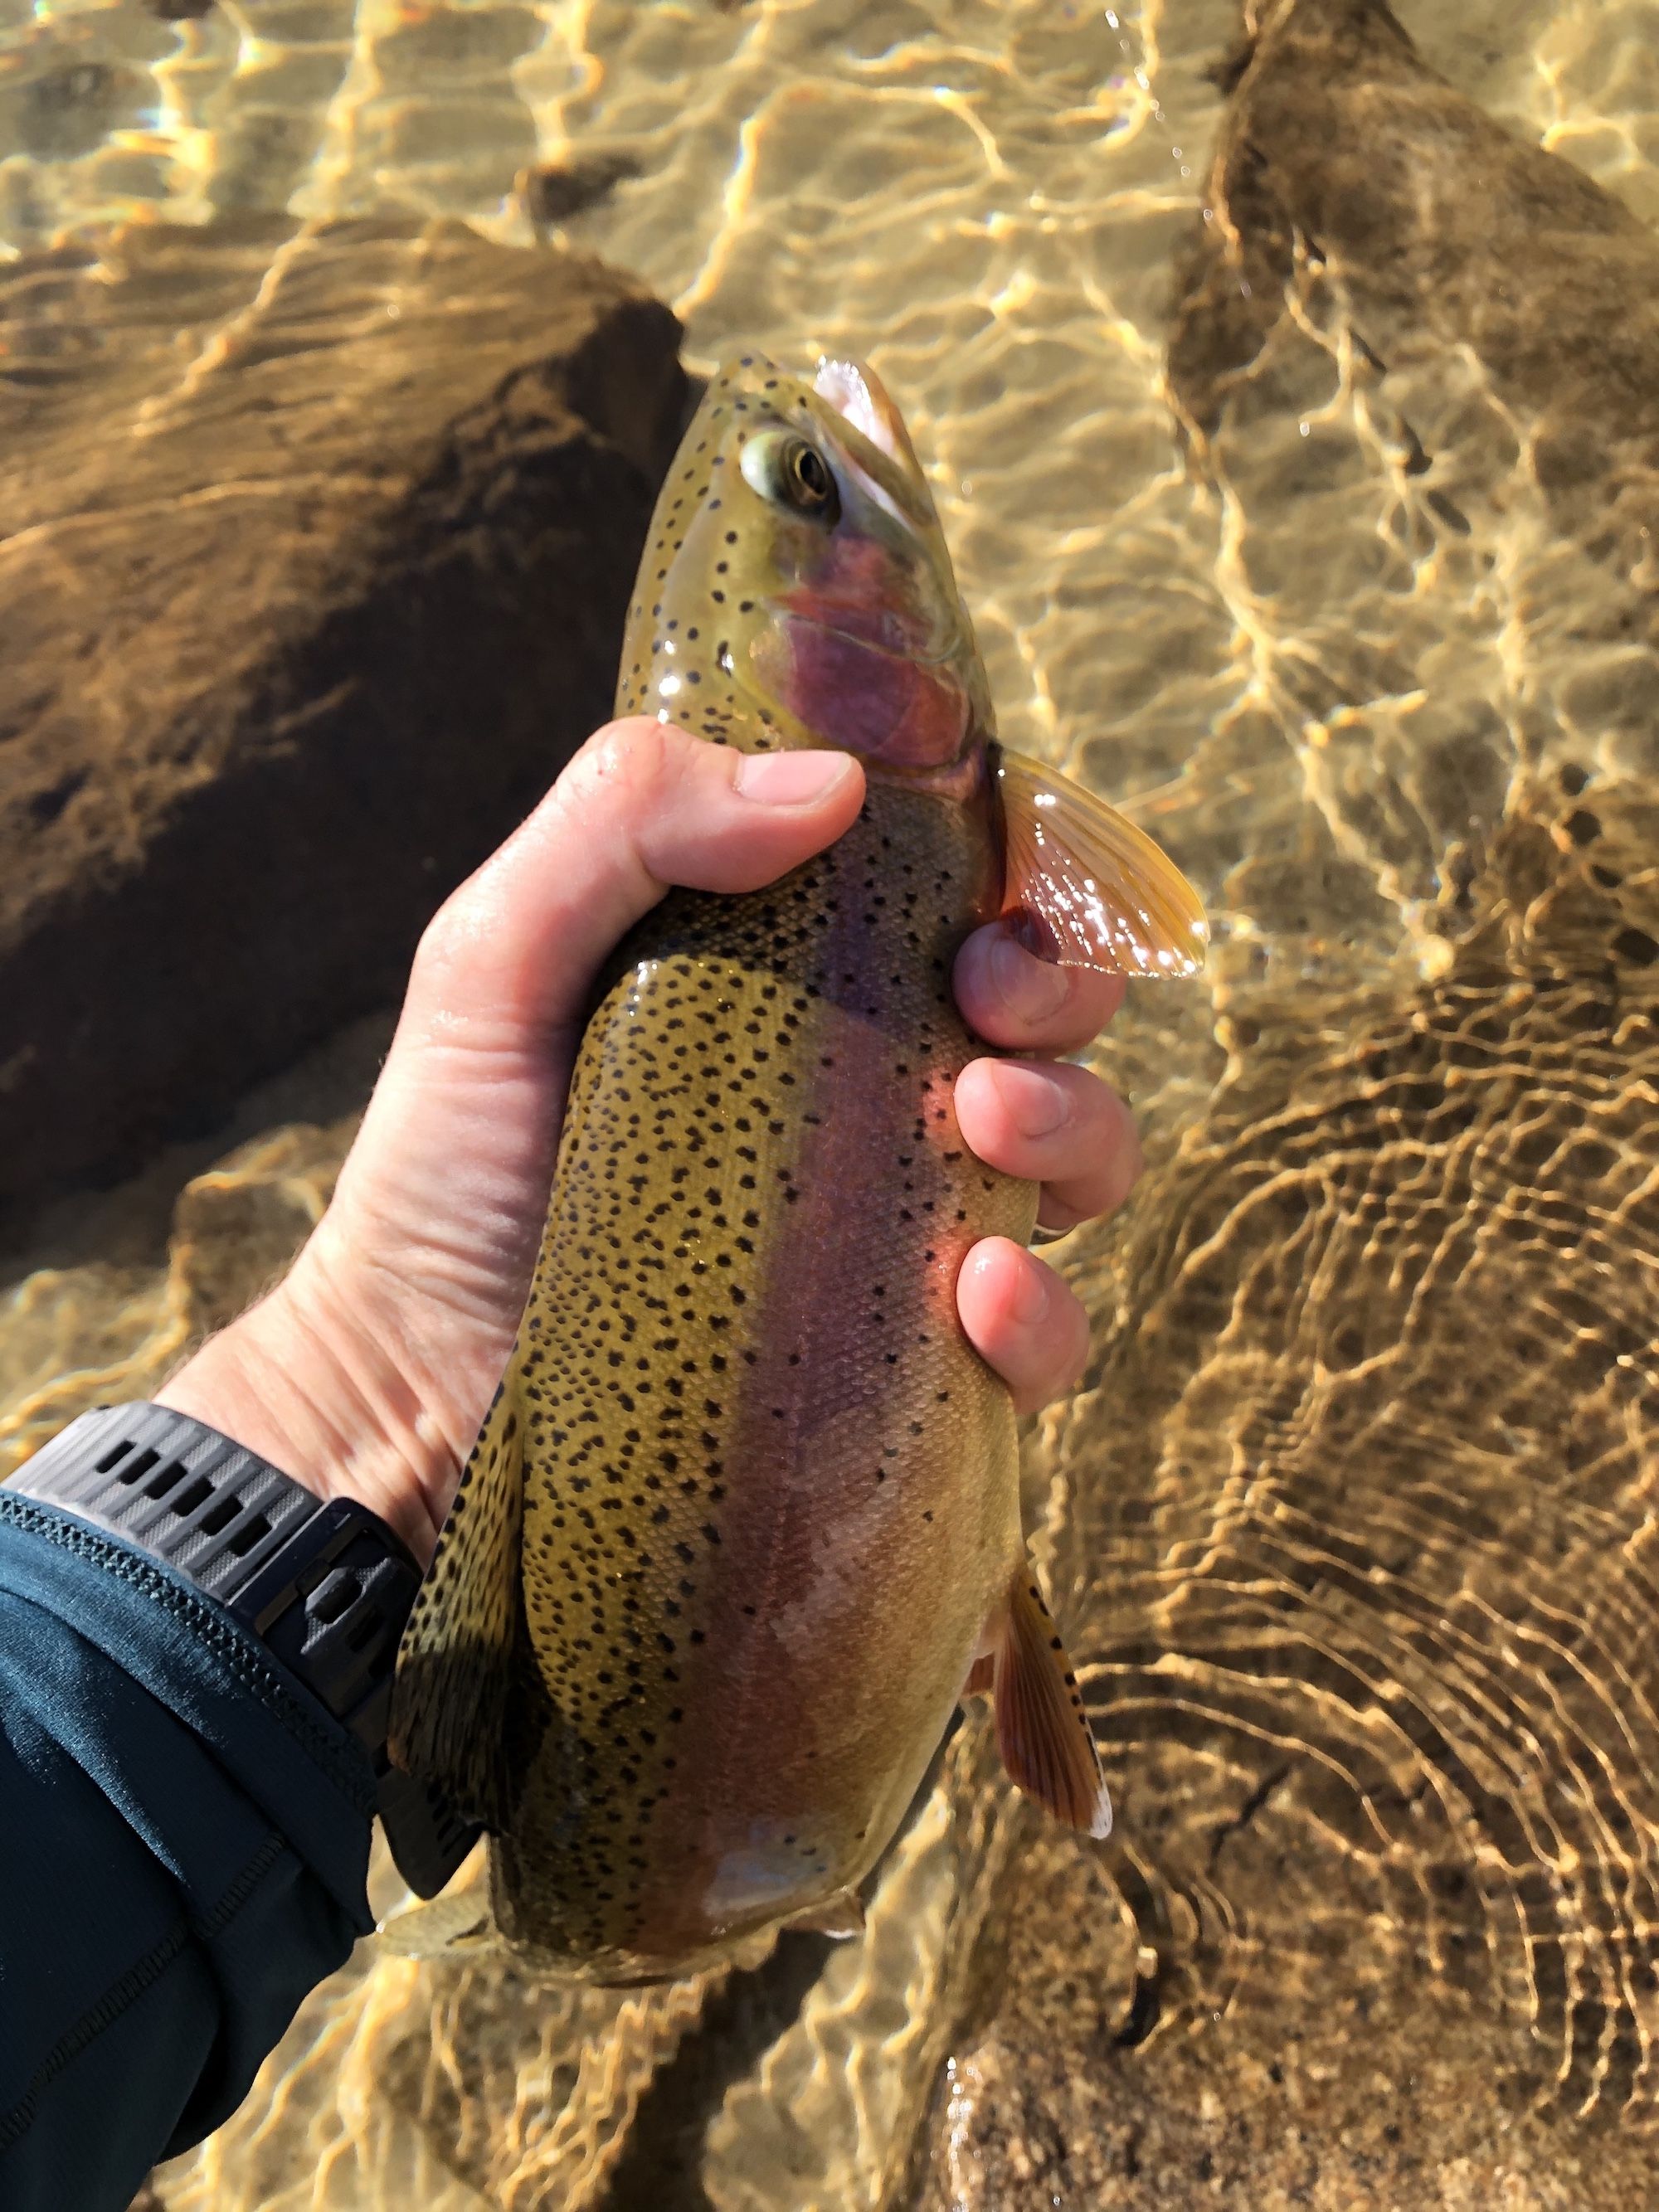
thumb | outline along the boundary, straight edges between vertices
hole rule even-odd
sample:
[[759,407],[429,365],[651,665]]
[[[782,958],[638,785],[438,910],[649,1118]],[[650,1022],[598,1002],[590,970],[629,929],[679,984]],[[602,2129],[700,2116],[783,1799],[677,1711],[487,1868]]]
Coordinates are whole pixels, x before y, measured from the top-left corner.
[[597,973],[619,939],[674,884],[716,891],[752,890],[808,859],[849,827],[863,801],[864,775],[851,756],[817,750],[747,756],[648,719],[610,724],[587,742],[525,823],[447,900],[428,927],[417,951],[396,1035],[325,1220],[312,1241],[313,1265],[347,1266],[368,1251],[400,1276],[432,1289],[463,1279],[483,1310],[503,1297],[515,1313],[540,1230],[575,1046]]
[[400,1029],[417,1038],[437,1030],[454,1042],[458,1024],[499,1048],[574,1024],[586,1010],[594,975],[617,941],[673,885],[725,893],[757,890],[808,859],[848,829],[863,803],[864,774],[850,754],[814,750],[752,755],[709,743],[649,718],[631,718],[602,727],[580,750],[541,804],[498,851],[445,902],[427,929],[415,963]]

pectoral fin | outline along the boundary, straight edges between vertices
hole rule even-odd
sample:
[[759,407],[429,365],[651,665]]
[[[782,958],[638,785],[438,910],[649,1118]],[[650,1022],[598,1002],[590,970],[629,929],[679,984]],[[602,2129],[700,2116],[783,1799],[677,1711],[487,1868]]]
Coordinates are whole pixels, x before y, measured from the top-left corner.
[[1100,1839],[1110,1832],[1112,1810],[1097,1748],[1069,1659],[1026,1559],[1023,1559],[1009,1588],[1006,1611],[994,1628],[994,1692],[998,1745],[1010,1779],[1065,1823]]
[[388,1741],[393,1764],[439,1786],[456,1810],[499,1831],[506,1812],[500,1758],[508,1686],[518,1634],[522,1482],[520,1422],[512,1392],[503,1384],[486,1418],[399,1645]]
[[1200,902],[1189,884],[1152,838],[1103,800],[1065,776],[1018,754],[1002,750],[996,756],[997,786],[1001,803],[1005,877],[1004,912],[1025,917],[1039,951],[1054,961],[1139,977],[1177,977],[1193,975],[1202,966],[1208,935]]

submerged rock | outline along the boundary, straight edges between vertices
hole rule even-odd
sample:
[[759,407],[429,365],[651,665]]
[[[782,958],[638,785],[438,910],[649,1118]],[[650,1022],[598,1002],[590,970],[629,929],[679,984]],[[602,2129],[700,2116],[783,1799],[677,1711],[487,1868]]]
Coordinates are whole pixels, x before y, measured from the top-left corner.
[[[1310,292],[1329,293],[1371,369],[1399,378],[1462,349],[1478,365],[1486,393],[1510,415],[1514,459],[1547,499],[1556,526],[1611,562],[1641,592],[1643,628],[1651,633],[1659,514],[1659,240],[1618,200],[1571,163],[1514,136],[1426,66],[1383,0],[1247,0],[1245,38],[1221,73],[1230,97],[1206,190],[1206,214],[1182,275],[1169,350],[1170,388],[1190,431],[1206,440],[1250,383],[1272,404],[1274,337],[1293,331]],[[1407,457],[1419,474],[1431,467],[1436,441]]]
[[1631,215],[1565,162],[1517,142],[1431,73],[1375,0],[1249,7],[1201,228],[1182,276],[1168,369],[1197,466],[1229,501],[1227,586],[1307,801],[1401,910],[1406,956],[1348,981],[1260,987],[1236,967],[1220,993],[1221,1085],[1085,1263],[1083,1289],[1111,1325],[1051,1455],[1057,1597],[1120,1796],[1115,1837],[1091,1853],[1034,1833],[1015,1860],[915,2169],[912,2203],[980,2212],[1029,2198],[1061,2207],[1510,2204],[1534,2212],[1653,2197],[1659,1844],[1659,1563],[1650,1501],[1659,1469],[1659,701],[1647,539],[1659,454],[1659,247]]
[[[959,2039],[933,2131],[926,2206],[979,2212],[1036,2196],[1066,2207],[1225,2204],[1514,2203],[1540,2208],[1649,2198],[1658,2160],[1620,2122],[1651,2107],[1656,1997],[1650,1936],[1659,1906],[1659,1549],[1650,1501],[1659,1468],[1659,893],[1651,878],[1659,798],[1595,785],[1517,809],[1475,897],[1479,916],[1444,979],[1362,1003],[1258,1006],[1210,1110],[1146,1186],[1091,1290],[1120,1318],[1062,1426],[1055,1471],[1072,1507],[1058,1536],[1058,1581],[1120,1796],[1118,1837],[1091,1854],[1034,1834],[999,1905],[1002,1955],[983,1961],[989,2014]],[[1581,848],[1568,821],[1593,804],[1597,834]]]
[[0,276],[0,475],[7,517],[6,645],[0,679],[0,1205],[122,1161],[168,1127],[210,1122],[248,1084],[344,1019],[395,997],[423,918],[542,793],[575,743],[608,712],[623,613],[652,502],[685,404],[674,319],[632,283],[587,258],[495,247],[460,225],[392,219],[308,226],[252,217],[204,230],[143,228],[15,263]]

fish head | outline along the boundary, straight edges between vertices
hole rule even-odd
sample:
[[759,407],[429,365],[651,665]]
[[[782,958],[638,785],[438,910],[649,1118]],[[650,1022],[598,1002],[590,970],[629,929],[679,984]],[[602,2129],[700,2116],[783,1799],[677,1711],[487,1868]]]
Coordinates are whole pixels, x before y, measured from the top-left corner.
[[853,751],[877,775],[926,781],[979,757],[994,728],[988,684],[928,487],[898,412],[871,369],[854,362],[823,360],[811,382],[785,374],[759,354],[745,354],[712,380],[659,501],[623,657],[620,709],[657,714],[719,740],[748,746],[826,745]]

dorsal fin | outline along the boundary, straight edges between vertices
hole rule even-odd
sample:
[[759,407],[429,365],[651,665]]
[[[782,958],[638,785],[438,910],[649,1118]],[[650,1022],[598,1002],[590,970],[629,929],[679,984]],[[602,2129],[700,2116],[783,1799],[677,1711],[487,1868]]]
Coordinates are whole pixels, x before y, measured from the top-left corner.
[[387,1748],[395,1765],[439,1786],[456,1810],[499,1832],[506,1810],[500,1756],[510,1676],[519,1635],[522,1479],[520,1423],[514,1396],[505,1382],[498,1390],[471,1454],[399,1646]]

